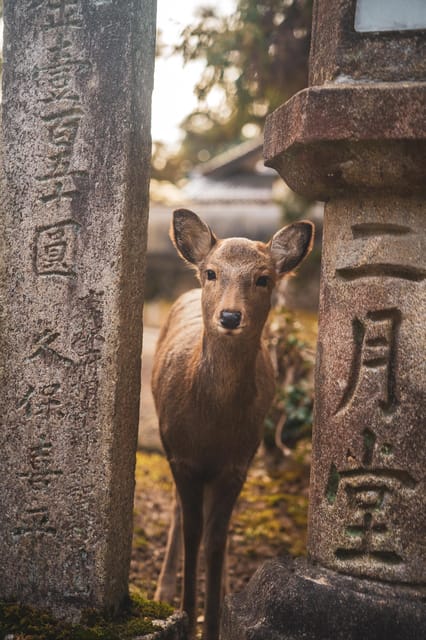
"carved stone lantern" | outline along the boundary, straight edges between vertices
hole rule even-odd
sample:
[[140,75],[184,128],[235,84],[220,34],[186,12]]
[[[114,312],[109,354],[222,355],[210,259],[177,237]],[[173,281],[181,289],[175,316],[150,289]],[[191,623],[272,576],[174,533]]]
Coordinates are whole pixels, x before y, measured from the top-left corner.
[[268,117],[265,133],[266,164],[275,168],[292,189],[306,196],[325,201],[324,233],[316,381],[316,403],[311,480],[307,562],[284,563],[276,560],[259,569],[245,593],[228,601],[224,617],[224,638],[329,638],[347,640],[419,639],[426,637],[426,294],[426,200],[426,3],[421,0],[394,1],[366,0],[316,0],[314,11],[309,85]]

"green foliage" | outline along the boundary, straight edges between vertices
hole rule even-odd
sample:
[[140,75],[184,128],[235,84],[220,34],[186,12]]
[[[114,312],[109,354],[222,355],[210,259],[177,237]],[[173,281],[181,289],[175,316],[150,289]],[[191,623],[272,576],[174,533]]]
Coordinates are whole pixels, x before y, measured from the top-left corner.
[[[238,541],[238,554],[244,547],[244,554],[254,558],[263,559],[269,555],[280,555],[288,553],[295,556],[306,554],[306,535],[308,504],[307,488],[308,484],[310,459],[310,441],[300,440],[283,466],[271,475],[264,465],[265,460],[256,459],[249,473],[238,502],[244,507],[236,508],[231,521],[231,531]],[[235,542],[232,538],[231,551]]]
[[310,436],[313,422],[313,371],[314,355],[312,349],[308,343],[300,337],[301,325],[297,323],[293,314],[283,308],[275,310],[268,327],[268,343],[277,369],[277,384],[274,400],[265,422],[264,441],[267,448],[271,449],[276,446],[281,448],[289,447],[293,448],[299,440]]
[[[154,177],[161,179],[180,176],[192,166],[205,158],[206,154],[215,155],[246,139],[247,125],[260,134],[266,115],[307,84],[308,62],[312,8],[312,0],[237,0],[235,12],[229,16],[222,16],[213,6],[201,8],[196,21],[184,29],[181,42],[174,49],[182,54],[185,62],[200,60],[204,62],[204,70],[196,86],[195,91],[199,101],[198,108],[185,119],[181,126],[185,134],[181,149],[160,171],[155,168],[157,159],[154,152]],[[207,101],[213,93],[221,98],[214,109]]]
[[202,59],[205,63],[205,68],[195,90],[201,104],[213,89],[218,87],[223,90],[227,106],[232,109],[233,115],[241,121],[251,120],[262,122],[267,110],[277,107],[280,103],[307,84],[307,62],[309,50],[312,0],[238,0],[235,14],[223,18],[212,7],[200,9],[198,23],[187,27],[183,33],[183,40],[175,49],[182,53],[185,61]]
[[118,618],[112,621],[101,616],[98,612],[90,611],[84,612],[82,623],[78,625],[72,625],[68,623],[55,620],[49,613],[40,611],[15,603],[0,602],[0,639],[9,634],[18,634],[16,639],[23,640],[122,640],[131,639],[138,635],[146,635],[159,629],[152,620],[164,620],[173,613],[173,609],[168,605],[143,599],[139,594],[132,594]]

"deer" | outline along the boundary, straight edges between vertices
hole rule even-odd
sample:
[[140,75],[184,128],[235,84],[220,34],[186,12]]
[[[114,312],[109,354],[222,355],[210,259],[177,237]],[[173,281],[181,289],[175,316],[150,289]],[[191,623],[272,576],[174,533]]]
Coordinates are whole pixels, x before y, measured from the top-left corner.
[[275,392],[274,373],[270,357],[262,338],[263,329],[270,309],[272,292],[279,279],[293,271],[312,249],[314,226],[310,221],[295,222],[279,230],[268,243],[241,238],[218,239],[208,225],[191,210],[177,209],[173,214],[170,236],[180,257],[196,270],[201,287],[184,293],[172,306],[167,320],[160,333],[154,358],[152,386],[162,442],[175,484],[176,498],[164,561],[155,598],[169,602],[174,594],[180,546],[180,530],[183,535],[183,592],[181,607],[188,617],[188,638],[195,638],[197,617],[197,567],[200,545],[203,540],[206,572],[206,586],[203,629],[203,640],[218,640],[228,528],[234,505],[245,481],[249,466],[261,441],[264,420]]

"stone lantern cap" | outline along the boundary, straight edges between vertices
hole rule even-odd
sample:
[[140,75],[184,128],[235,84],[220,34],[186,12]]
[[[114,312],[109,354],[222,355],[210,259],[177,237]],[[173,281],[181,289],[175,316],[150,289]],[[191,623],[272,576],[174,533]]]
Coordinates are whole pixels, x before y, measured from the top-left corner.
[[[292,189],[309,197],[325,200],[333,193],[343,192],[349,188],[368,189],[387,189],[400,193],[420,191],[426,189],[426,83],[372,83],[366,84],[350,84],[307,88],[297,94],[268,117],[265,129],[265,164],[276,169]],[[364,170],[368,163],[369,171]]]
[[[407,19],[403,18],[398,4],[392,1],[386,4],[381,24],[376,0],[317,0],[314,6],[312,42],[310,58],[310,87],[297,94],[268,117],[265,129],[265,164],[276,169],[290,187],[306,196],[325,200],[348,189],[393,191],[401,194],[419,192],[426,188],[426,12],[416,0],[408,0],[405,4]],[[416,23],[420,28],[405,28],[401,20],[409,27]],[[394,30],[389,25],[394,22],[400,27]]]

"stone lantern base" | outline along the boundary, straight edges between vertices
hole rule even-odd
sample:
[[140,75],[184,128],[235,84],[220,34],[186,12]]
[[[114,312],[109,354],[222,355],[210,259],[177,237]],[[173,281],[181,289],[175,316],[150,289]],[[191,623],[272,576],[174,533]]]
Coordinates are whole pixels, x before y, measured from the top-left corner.
[[222,640],[424,640],[426,636],[426,588],[415,589],[346,576],[310,564],[304,559],[293,560],[280,558],[269,561],[259,568],[249,583],[244,592],[227,598],[224,607],[221,636]]

